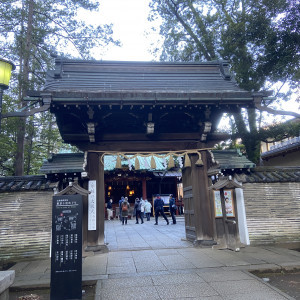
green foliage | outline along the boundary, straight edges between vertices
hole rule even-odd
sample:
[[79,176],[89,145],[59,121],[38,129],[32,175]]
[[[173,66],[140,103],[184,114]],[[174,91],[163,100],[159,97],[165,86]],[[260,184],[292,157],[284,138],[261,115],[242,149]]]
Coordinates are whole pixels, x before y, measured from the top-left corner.
[[165,0],[153,0],[151,4],[152,12],[149,20],[153,20],[159,15],[162,19],[162,24],[159,32],[165,37],[161,60],[189,61],[223,59],[229,60],[232,65],[232,69],[240,86],[248,91],[257,91],[264,87],[266,82],[275,80],[286,81],[298,80],[300,56],[299,50],[300,40],[300,5],[298,0],[245,0],[241,1],[231,0]]
[[281,141],[287,138],[292,137],[296,137],[300,136],[300,120],[295,119],[291,120],[291,121],[280,124],[273,124],[266,128],[262,128],[260,131],[260,137],[262,141],[267,142],[272,142]]
[[[290,90],[285,94],[276,94],[282,97],[281,100],[287,100],[291,91],[299,86],[300,42],[300,4],[298,0],[153,0],[150,6],[152,11],[148,19],[155,20],[159,16],[162,21],[160,28],[160,32],[164,37],[163,49],[161,55],[161,60],[180,61],[209,61],[217,59],[229,60],[236,80],[240,87],[249,91],[257,91],[267,88],[272,84],[279,83],[280,88],[285,84],[289,84]],[[235,124],[232,133],[241,138],[246,148],[249,159],[255,162],[259,161],[259,141],[262,140],[258,126],[258,116],[254,110],[242,111],[233,115]],[[271,105],[275,100],[266,100],[263,105]]]
[[[112,39],[112,25],[98,26],[87,25],[79,16],[89,11],[97,11],[100,3],[90,0],[46,0],[42,1],[26,0],[2,0],[0,8],[0,47],[1,57],[11,60],[17,67],[12,79],[11,88],[5,92],[6,96],[3,102],[3,112],[10,112],[22,109],[29,104],[23,100],[28,90],[41,90],[45,80],[47,70],[53,68],[54,61],[50,54],[57,53],[66,57],[91,58],[91,50],[96,47],[100,50],[109,43],[119,44]],[[24,118],[2,119],[2,129],[0,135],[1,142],[0,147],[0,174],[13,175],[33,174],[37,172],[42,161],[52,152],[58,152],[60,147],[64,147],[53,117],[48,113],[42,113],[26,119]]]
[[[0,146],[0,176],[6,175],[10,175],[14,174],[14,155],[16,152],[17,146],[16,148],[17,131],[18,129],[16,121],[13,117],[9,119],[2,119],[1,122]],[[7,107],[14,107],[14,99],[5,93],[4,92],[3,99],[3,112],[7,112]]]

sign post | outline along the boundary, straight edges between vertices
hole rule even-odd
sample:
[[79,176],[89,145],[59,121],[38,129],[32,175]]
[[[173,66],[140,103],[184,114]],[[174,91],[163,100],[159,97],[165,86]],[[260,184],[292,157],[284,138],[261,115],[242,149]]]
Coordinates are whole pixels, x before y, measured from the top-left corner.
[[76,299],[82,299],[82,195],[78,194],[74,195],[67,195],[53,196],[52,217],[52,237],[51,254],[51,288],[50,299],[53,300]]

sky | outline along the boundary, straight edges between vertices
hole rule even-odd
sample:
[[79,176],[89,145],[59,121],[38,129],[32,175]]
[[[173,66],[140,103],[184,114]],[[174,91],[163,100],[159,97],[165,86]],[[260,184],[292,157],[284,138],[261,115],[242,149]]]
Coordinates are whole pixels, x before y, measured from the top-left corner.
[[[159,24],[150,23],[147,19],[150,10],[149,5],[150,0],[100,0],[100,11],[85,16],[86,21],[87,23],[89,19],[92,24],[113,24],[114,39],[120,40],[122,46],[108,46],[103,51],[95,50],[93,57],[98,60],[136,61],[143,61],[160,60],[149,52],[154,44],[161,42],[161,37],[150,28],[155,25],[158,30]],[[299,111],[299,105],[294,100],[289,103],[285,103],[285,109],[290,110]]]
[[146,36],[145,32],[151,32],[151,25],[147,20],[149,9],[149,0],[100,0],[100,14],[99,12],[94,16],[95,20],[104,24],[113,23],[114,38],[120,40],[122,44],[122,47],[110,46],[105,53],[95,53],[94,55],[96,59],[109,60],[134,61],[149,61],[154,60],[154,56],[149,53],[151,47],[151,43],[159,39],[159,35],[152,32],[152,34]]

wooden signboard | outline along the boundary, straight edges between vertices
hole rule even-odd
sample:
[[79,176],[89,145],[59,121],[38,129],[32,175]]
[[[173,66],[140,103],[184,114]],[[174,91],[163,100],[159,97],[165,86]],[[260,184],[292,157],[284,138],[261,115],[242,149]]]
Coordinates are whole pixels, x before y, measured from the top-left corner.
[[222,211],[221,198],[220,191],[214,191],[214,200],[215,216],[217,218],[221,218],[223,216]]
[[233,190],[224,190],[224,196],[225,204],[226,216],[229,217],[235,217],[234,203],[233,196]]
[[82,196],[78,194],[76,195],[67,195],[53,196],[52,220],[51,271],[51,289],[50,298],[51,300],[74,299],[82,299]]
[[[233,190],[224,190],[224,197],[225,203],[226,217],[235,217],[234,203],[233,196]],[[215,217],[217,218],[221,218],[223,215],[222,211],[221,198],[220,191],[218,190],[216,191],[214,191],[214,199]]]

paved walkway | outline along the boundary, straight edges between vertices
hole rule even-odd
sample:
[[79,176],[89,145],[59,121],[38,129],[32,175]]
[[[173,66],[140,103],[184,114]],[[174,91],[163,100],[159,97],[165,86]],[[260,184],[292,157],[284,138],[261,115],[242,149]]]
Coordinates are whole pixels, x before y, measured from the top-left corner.
[[127,250],[136,250],[147,249],[151,250],[155,249],[176,248],[181,248],[192,247],[191,243],[185,240],[184,217],[177,217],[177,225],[171,225],[171,218],[169,218],[170,225],[168,227],[164,219],[160,218],[158,222],[158,226],[154,225],[155,221],[153,217],[149,222],[144,220],[144,224],[135,224],[136,220],[128,220],[128,225],[122,225],[120,221],[117,220],[113,221],[106,221],[105,236],[105,241],[110,251]]
[[[110,252],[105,254],[96,254],[92,256],[85,257],[83,261],[83,282],[87,283],[93,281],[97,281],[95,299],[113,300],[120,299],[205,299],[210,300],[233,299],[273,299],[293,299],[285,294],[249,273],[248,270],[278,269],[287,268],[300,268],[300,253],[286,249],[271,247],[243,247],[239,253],[228,250],[215,250],[208,248],[194,248],[191,243],[185,240],[184,223],[183,219],[178,218],[177,225],[166,225],[164,220],[160,218],[158,226],[154,226],[154,220],[136,225],[134,220],[130,220],[127,225],[122,225],[118,220],[106,222],[105,234]],[[50,259],[46,260],[18,263],[12,268],[17,272],[13,287],[34,287],[49,286],[50,280]]]

